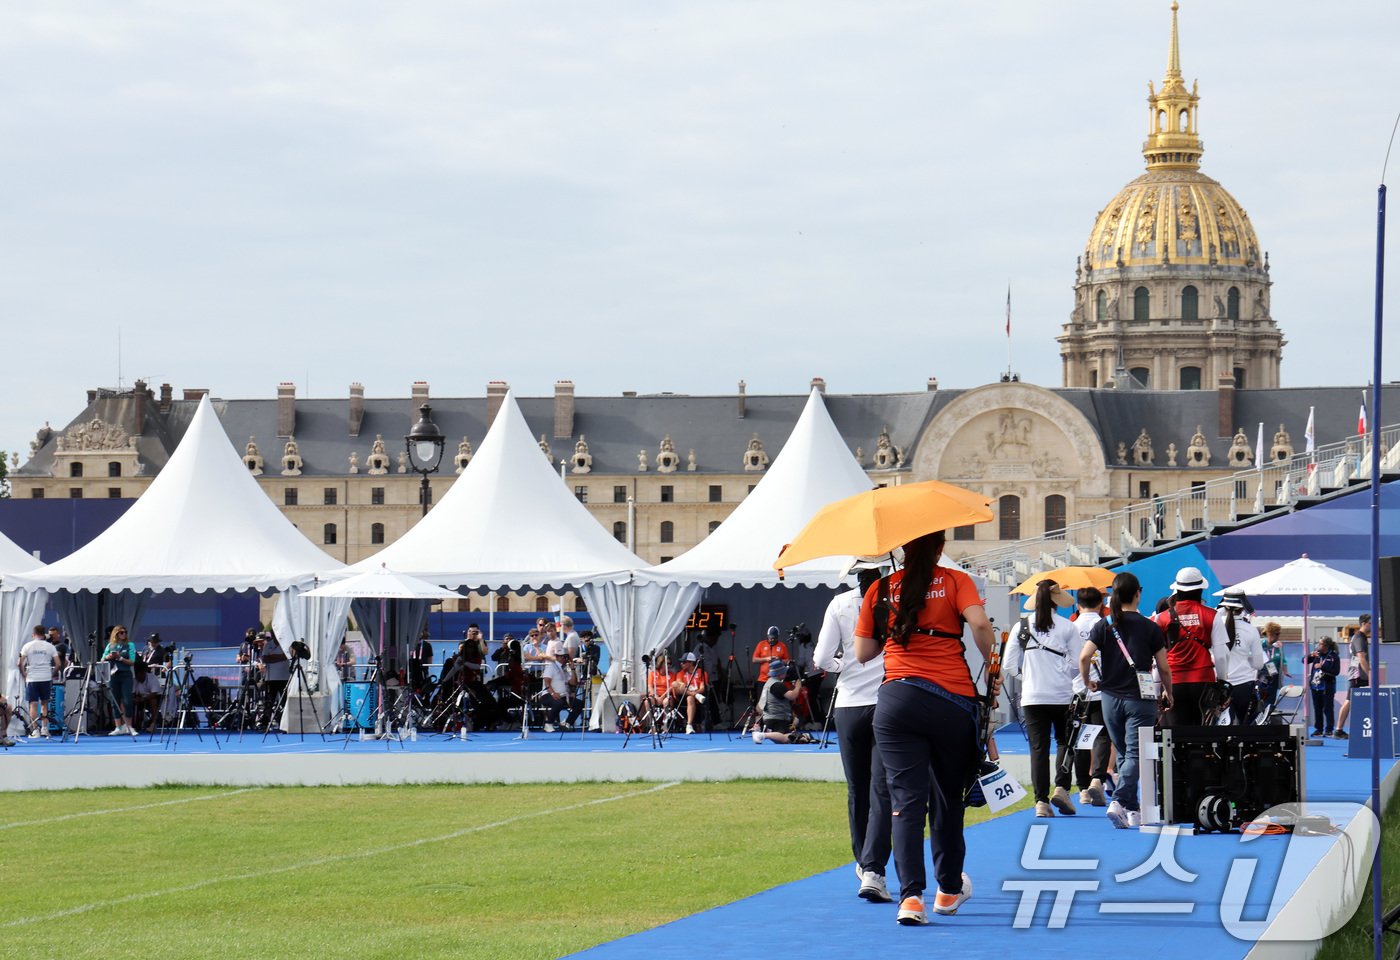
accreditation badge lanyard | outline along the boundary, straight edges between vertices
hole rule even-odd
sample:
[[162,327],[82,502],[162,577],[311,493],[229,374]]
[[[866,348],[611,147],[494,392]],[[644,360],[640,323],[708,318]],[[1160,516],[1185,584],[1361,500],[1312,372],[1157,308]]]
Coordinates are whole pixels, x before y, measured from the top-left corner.
[[1115,624],[1109,624],[1113,634],[1127,663],[1132,666],[1137,676],[1140,698],[1148,700],[1156,699],[1157,695],[1156,682],[1153,678],[1150,670],[1146,671],[1137,668],[1136,663],[1125,644]]

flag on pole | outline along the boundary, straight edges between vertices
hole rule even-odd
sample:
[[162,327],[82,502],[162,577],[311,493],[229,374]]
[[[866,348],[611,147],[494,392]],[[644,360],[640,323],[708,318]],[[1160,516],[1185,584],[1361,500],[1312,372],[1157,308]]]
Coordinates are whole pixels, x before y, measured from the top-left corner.
[[1255,451],[1255,464],[1257,468],[1262,470],[1264,463],[1264,426],[1263,422],[1259,422]]
[[1357,435],[1365,435],[1367,431],[1366,396],[1363,390],[1358,419]]
[[1315,464],[1312,460],[1315,450],[1315,441],[1314,408],[1310,407],[1308,419],[1304,434],[1305,442],[1305,452],[1309,457],[1309,462],[1307,466],[1308,473],[1312,473],[1315,468]]

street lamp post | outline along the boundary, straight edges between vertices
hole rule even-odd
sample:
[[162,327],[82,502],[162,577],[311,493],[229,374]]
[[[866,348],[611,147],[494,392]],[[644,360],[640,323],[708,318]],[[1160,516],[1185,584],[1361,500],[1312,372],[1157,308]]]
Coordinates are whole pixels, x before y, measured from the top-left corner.
[[438,470],[445,448],[445,438],[431,419],[431,407],[427,402],[420,406],[420,418],[411,428],[405,438],[409,461],[413,470],[421,476],[420,499],[423,517],[427,514],[430,496],[429,475]]

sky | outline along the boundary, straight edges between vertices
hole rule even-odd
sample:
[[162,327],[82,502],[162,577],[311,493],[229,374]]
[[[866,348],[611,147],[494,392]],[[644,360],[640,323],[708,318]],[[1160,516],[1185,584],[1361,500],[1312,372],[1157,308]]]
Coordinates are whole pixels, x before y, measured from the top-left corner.
[[[0,321],[5,354],[0,449],[22,451],[45,420],[60,428],[82,412],[86,390],[147,380],[229,397],[275,397],[278,381],[295,381],[299,397],[344,397],[355,380],[373,396],[405,396],[419,378],[438,396],[481,396],[489,379],[505,379],[522,395],[549,395],[556,379],[573,379],[580,395],[670,391],[699,394],[803,392],[817,375],[836,393],[924,390],[928,376],[951,388],[994,382],[1007,367],[1006,297],[1012,295],[1011,365],[1026,381],[1061,385],[1056,335],[1071,311],[1075,263],[1099,210],[1142,169],[1149,80],[1160,83],[1168,55],[1169,2],[832,0],[320,2],[47,2],[0,5]],[[1272,263],[1274,317],[1285,332],[1284,386],[1366,382],[1370,375],[1378,183],[1400,101],[1400,3],[1184,2],[1180,11],[1182,72],[1199,82],[1203,167],[1247,209]]]

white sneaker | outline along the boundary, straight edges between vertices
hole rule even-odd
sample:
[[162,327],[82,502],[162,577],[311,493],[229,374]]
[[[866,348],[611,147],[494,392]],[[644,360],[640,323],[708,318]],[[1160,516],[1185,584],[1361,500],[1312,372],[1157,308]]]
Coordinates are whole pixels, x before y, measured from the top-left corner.
[[1080,801],[1093,806],[1104,806],[1107,801],[1103,782],[1099,778],[1094,778],[1081,796],[1087,795],[1088,799]]
[[1137,829],[1141,827],[1142,820],[1140,811],[1135,810],[1133,811],[1127,811],[1127,827],[1130,829]]
[[886,879],[883,875],[867,870],[863,875],[862,882],[857,894],[860,898],[873,903],[888,903],[893,901],[888,889]]
[[1118,801],[1114,800],[1108,806],[1106,810],[1106,815],[1115,828],[1122,829],[1128,829],[1128,813],[1121,805]]
[[27,739],[34,740],[40,739],[41,734],[37,731],[28,734]]
[[117,726],[107,735],[112,736],[119,736],[124,734],[126,732],[122,726]]
[[685,731],[686,735],[693,735],[695,731],[693,725],[687,724]]
[[947,894],[939,890],[934,899],[934,912],[941,915],[954,915],[962,904],[972,895],[972,885],[967,873],[961,874],[962,884],[961,890],[956,894]]
[[763,732],[758,728],[754,728],[752,735],[753,743],[761,745],[764,741]]
[[1080,805],[1085,806],[1092,805],[1092,800],[1087,789],[1080,791],[1078,801]]
[[546,722],[543,726],[543,731],[546,733],[551,733],[555,732],[555,727],[552,723]]

